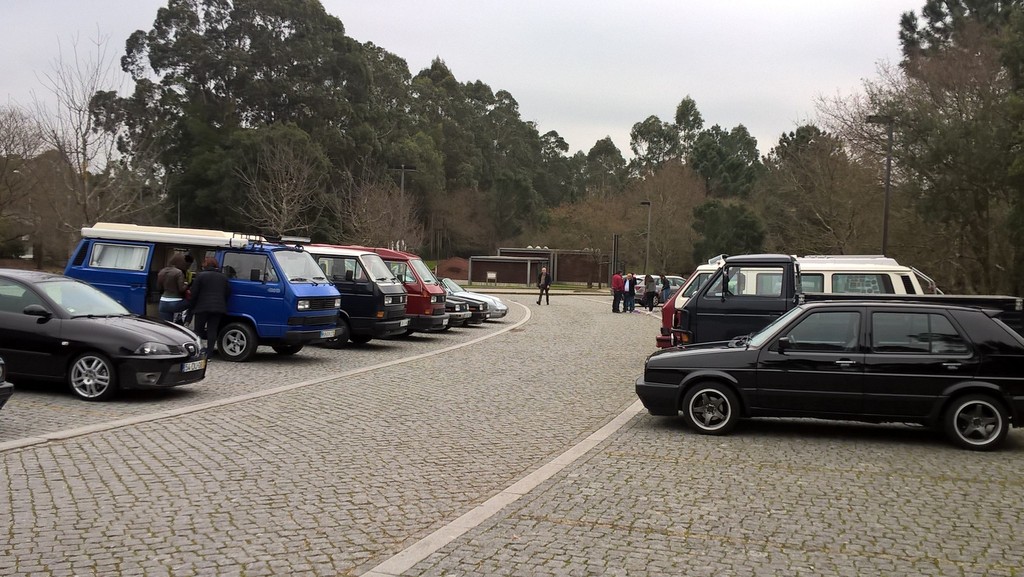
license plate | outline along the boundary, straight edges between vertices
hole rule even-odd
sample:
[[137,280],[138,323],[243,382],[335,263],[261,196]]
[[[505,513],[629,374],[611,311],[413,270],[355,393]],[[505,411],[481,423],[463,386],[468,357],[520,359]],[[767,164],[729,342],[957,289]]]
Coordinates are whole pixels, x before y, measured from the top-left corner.
[[206,364],[206,358],[201,360],[184,363],[183,362],[181,370],[183,372],[189,372],[203,369]]
[[336,333],[336,329],[330,329],[326,330],[321,330],[320,333],[320,338],[331,338],[335,337]]
[[442,326],[447,326],[448,324],[449,319],[443,319],[442,322]]
[[400,322],[400,327],[405,327],[409,325],[410,321],[409,319],[402,319]]

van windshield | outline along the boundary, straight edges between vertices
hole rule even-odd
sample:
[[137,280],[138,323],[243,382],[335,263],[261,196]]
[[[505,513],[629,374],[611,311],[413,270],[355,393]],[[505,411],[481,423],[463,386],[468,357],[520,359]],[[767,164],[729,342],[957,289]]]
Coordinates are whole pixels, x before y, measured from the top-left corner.
[[398,280],[395,275],[381,257],[375,254],[364,254],[359,257],[360,261],[367,271],[370,278],[379,283],[397,284]]
[[308,283],[315,284],[327,281],[324,273],[311,255],[303,251],[283,249],[274,251],[274,256],[288,281],[294,283]]
[[428,267],[419,259],[411,259],[409,262],[410,266],[414,269],[424,284],[430,285],[431,284],[438,284],[438,282]]

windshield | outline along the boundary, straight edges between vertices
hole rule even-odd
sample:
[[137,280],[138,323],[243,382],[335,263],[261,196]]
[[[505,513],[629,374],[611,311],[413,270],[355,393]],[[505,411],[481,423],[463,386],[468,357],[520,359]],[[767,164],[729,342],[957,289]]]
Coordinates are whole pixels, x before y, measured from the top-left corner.
[[368,272],[370,278],[379,283],[390,283],[397,284],[398,280],[384,261],[377,254],[364,254],[359,257],[360,261]]
[[38,283],[37,287],[62,308],[74,317],[93,316],[127,316],[131,314],[119,303],[104,293],[85,283],[71,280],[55,280]]
[[803,311],[803,307],[798,306],[790,310],[778,318],[767,326],[756,333],[750,339],[748,344],[752,347],[760,347],[772,337],[779,327],[783,326],[793,318],[798,315]]
[[285,277],[292,283],[313,283],[326,282],[327,278],[314,259],[307,252],[287,249],[274,251],[274,255]]
[[711,274],[710,272],[703,272],[697,274],[690,283],[686,286],[682,292],[682,296],[689,298],[710,278]]
[[450,279],[445,278],[442,282],[450,291],[455,292],[466,292],[462,287]]
[[427,266],[419,259],[412,259],[408,262],[421,279],[424,284],[438,284],[437,280]]

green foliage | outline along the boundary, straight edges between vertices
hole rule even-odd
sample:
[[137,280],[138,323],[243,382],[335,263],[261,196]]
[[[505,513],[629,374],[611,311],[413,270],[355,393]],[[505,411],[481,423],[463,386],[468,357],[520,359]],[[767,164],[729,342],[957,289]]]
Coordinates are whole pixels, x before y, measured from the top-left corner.
[[745,206],[737,204],[727,204],[715,199],[711,199],[695,208],[693,228],[702,237],[695,243],[693,256],[696,262],[703,262],[718,254],[744,254],[761,252],[764,239],[764,229],[757,216]]
[[714,198],[724,198],[747,197],[761,173],[762,168],[758,156],[757,143],[744,126],[740,125],[727,132],[717,124],[697,134],[687,161],[705,181],[708,196]]

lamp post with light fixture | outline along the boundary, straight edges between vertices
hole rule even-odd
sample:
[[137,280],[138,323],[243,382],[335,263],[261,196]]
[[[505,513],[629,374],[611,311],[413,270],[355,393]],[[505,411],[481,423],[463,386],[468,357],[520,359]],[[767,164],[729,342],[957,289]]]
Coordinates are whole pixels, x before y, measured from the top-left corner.
[[640,206],[647,206],[648,211],[647,228],[646,240],[645,263],[643,275],[650,274],[649,267],[650,244],[651,222],[651,209],[652,203],[648,199],[640,202]]

